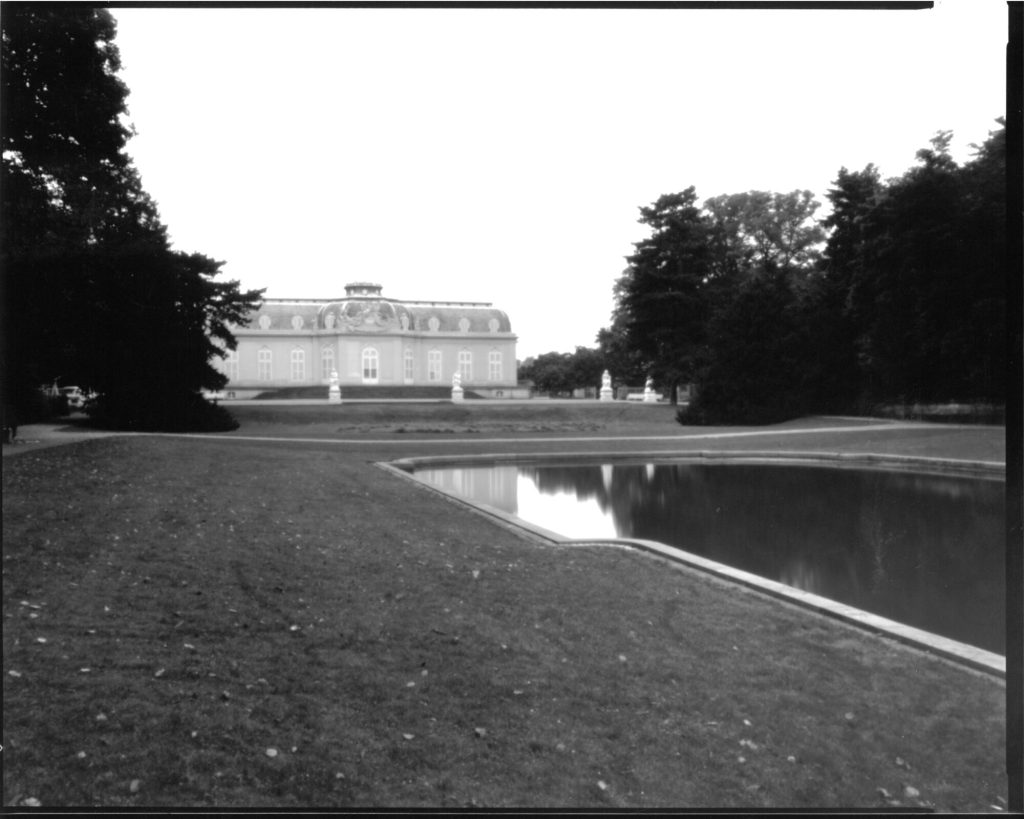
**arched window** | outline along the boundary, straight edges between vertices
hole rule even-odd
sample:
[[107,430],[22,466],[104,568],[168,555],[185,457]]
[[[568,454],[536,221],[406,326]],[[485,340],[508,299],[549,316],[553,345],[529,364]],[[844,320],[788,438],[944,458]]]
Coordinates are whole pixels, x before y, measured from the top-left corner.
[[324,347],[321,351],[321,378],[328,381],[334,368],[334,351],[333,347]]
[[472,379],[472,355],[470,351],[466,350],[461,350],[458,354],[458,368],[461,380],[466,383]]
[[433,382],[440,382],[442,379],[442,363],[441,352],[438,350],[430,350],[428,353],[428,381]]
[[263,348],[258,351],[257,358],[257,379],[261,381],[268,381],[272,380],[272,354],[270,349]]
[[224,371],[229,381],[237,381],[239,370],[239,358],[237,350],[228,350],[224,360]]
[[300,382],[305,380],[305,351],[299,348],[296,348],[291,351],[291,366],[290,373],[291,381],[296,382]]
[[404,351],[404,379],[406,383],[412,383],[414,379],[414,358],[412,348],[406,348]]
[[370,347],[366,347],[362,353],[362,379],[364,383],[377,383],[379,378],[379,355],[377,349]]
[[502,352],[493,350],[488,354],[488,379],[491,381],[500,381],[502,378]]

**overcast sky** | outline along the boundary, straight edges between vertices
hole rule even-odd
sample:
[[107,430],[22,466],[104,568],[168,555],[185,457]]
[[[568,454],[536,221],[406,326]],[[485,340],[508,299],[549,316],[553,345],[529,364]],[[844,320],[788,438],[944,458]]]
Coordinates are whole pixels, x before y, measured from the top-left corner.
[[645,231],[638,208],[693,184],[700,199],[752,190],[813,190],[821,202],[841,166],[856,171],[873,162],[885,177],[901,175],[937,130],[952,130],[954,158],[964,162],[1005,112],[1006,4],[998,0],[938,0],[934,9],[920,11],[744,10],[165,8],[113,8],[134,136],[128,147],[177,249],[224,260],[224,276],[274,297],[339,297],[348,281],[376,281],[395,299],[486,301],[508,312],[519,339],[518,358],[594,345],[597,331],[610,323],[613,285]]

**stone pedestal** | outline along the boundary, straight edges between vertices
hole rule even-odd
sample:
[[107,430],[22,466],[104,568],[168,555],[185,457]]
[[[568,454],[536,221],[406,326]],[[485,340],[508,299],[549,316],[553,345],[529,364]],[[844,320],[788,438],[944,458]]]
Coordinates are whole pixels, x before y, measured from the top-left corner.
[[460,402],[464,400],[464,392],[461,386],[453,386],[451,393],[451,400],[454,402]]
[[599,401],[613,401],[613,389],[609,386],[604,386],[600,389],[599,396]]
[[330,404],[342,404],[340,388],[337,384],[332,384],[329,388],[329,395],[328,399]]

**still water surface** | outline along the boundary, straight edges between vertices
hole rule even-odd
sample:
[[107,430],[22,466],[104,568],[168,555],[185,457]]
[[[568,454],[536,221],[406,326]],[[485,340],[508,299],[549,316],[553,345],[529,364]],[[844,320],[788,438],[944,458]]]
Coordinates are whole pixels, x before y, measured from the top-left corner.
[[676,464],[452,467],[416,470],[418,478],[571,538],[633,537],[653,540],[916,627],[1005,655],[1005,485],[1002,481],[952,476],[786,464]]

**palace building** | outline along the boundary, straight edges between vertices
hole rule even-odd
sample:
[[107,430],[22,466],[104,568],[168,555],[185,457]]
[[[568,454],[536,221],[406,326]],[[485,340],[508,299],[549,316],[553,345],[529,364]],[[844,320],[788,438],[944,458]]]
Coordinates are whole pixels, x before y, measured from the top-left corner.
[[346,385],[379,385],[405,387],[450,387],[455,373],[459,373],[462,387],[486,397],[502,397],[517,386],[516,337],[512,332],[508,316],[488,303],[411,301],[383,298],[381,284],[359,282],[346,285],[344,299],[267,299],[251,314],[248,326],[232,328],[238,347],[215,365],[229,378],[224,392],[240,399],[278,388],[329,385],[333,371],[343,391]]

